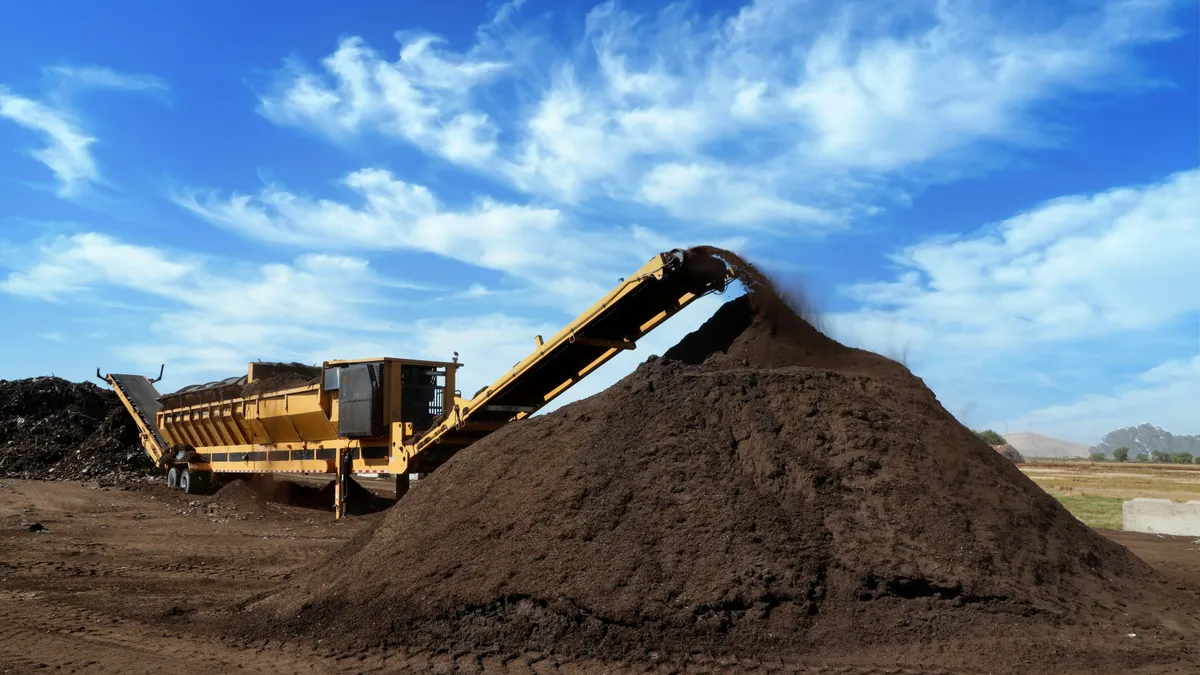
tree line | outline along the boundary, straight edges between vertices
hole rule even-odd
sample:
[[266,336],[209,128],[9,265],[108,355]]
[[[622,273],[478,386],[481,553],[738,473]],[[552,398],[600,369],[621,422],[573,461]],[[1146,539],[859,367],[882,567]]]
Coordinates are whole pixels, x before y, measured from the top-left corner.
[[[1135,455],[1131,460],[1138,462],[1188,464],[1200,463],[1200,459],[1189,452],[1182,452],[1170,453],[1157,450],[1142,452]],[[1131,461],[1129,447],[1118,447],[1113,450],[1111,461],[1122,462]],[[1110,461],[1109,457],[1103,453],[1091,453],[1090,457],[1093,462]]]
[[[1200,464],[1200,458],[1189,452],[1180,452],[1172,453],[1156,450],[1138,453],[1131,459],[1129,447],[1118,447],[1113,450],[1111,460],[1117,462],[1126,462],[1130,461],[1156,463],[1191,464],[1195,463]],[[983,441],[994,446],[1007,444],[1006,439],[995,431],[990,429],[973,432]],[[1111,461],[1105,453],[1095,452],[1090,454],[1090,460],[1097,462]]]

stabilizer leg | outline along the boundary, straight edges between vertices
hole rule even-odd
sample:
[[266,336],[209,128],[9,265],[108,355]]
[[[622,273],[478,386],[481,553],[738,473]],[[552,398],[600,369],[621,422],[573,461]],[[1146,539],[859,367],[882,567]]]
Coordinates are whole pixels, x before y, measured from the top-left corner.
[[336,460],[337,466],[335,482],[335,498],[334,511],[336,520],[340,520],[345,516],[348,491],[348,484],[350,469],[349,452],[348,448],[339,448],[336,452]]

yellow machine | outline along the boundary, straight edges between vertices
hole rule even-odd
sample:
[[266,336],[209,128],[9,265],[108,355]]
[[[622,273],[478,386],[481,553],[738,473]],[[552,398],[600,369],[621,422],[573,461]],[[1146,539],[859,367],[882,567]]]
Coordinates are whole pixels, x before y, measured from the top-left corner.
[[[161,397],[151,380],[141,375],[111,374],[104,376],[140,427],[141,443],[152,460],[167,473],[168,484],[191,493],[202,492],[217,477],[233,478],[240,474],[290,472],[332,474],[336,482],[335,516],[344,514],[347,480],[354,473],[385,473],[397,476],[397,499],[407,490],[409,473],[430,473],[461,449],[512,421],[526,418],[625,349],[634,349],[637,341],[681,309],[709,292],[722,292],[736,276],[734,268],[709,255],[676,249],[656,256],[550,339],[535,338],[535,350],[491,385],[465,400],[455,388],[457,357],[448,362],[387,358],[327,361],[318,368],[252,363],[246,376],[187,388]],[[255,394],[255,386],[283,374],[312,378],[312,383]]]

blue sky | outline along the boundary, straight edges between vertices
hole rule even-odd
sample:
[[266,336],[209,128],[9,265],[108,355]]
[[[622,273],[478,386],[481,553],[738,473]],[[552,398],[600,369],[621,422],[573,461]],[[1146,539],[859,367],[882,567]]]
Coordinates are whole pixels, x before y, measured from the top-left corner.
[[[235,374],[253,359],[306,361],[384,355],[445,359],[458,350],[468,393],[492,380],[633,269],[661,250],[704,243],[735,247],[811,297],[827,331],[842,341],[903,359],[965,424],[1040,432],[1090,444],[1113,427],[1149,422],[1179,433],[1200,433],[1200,21],[1194,1],[1144,0],[1046,3],[916,2],[587,3],[530,0],[510,3],[290,3],[286,14],[264,3],[25,3],[8,6],[0,26],[0,307],[9,328],[0,334],[0,379],[50,374],[82,381],[95,370],[149,372],[167,362],[166,389]],[[711,296],[571,391],[565,401],[598,391],[702,322],[724,298]]]

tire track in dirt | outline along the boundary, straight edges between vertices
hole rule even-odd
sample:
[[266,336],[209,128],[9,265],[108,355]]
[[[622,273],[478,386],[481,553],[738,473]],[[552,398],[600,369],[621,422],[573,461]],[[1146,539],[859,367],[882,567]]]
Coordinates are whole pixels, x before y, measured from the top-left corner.
[[222,567],[206,565],[169,565],[159,568],[149,569],[145,567],[104,563],[76,564],[48,561],[32,563],[8,563],[0,561],[0,569],[9,575],[23,574],[32,577],[53,576],[100,578],[135,578],[146,580],[153,576],[169,581],[181,575],[187,575],[189,580],[207,579],[224,583],[247,580],[281,582],[292,578],[292,572],[270,572],[260,569],[240,567]]
[[[687,662],[608,662],[532,653],[428,653],[373,647],[361,652],[336,650],[327,638],[321,643],[284,636],[267,641],[247,641],[230,627],[228,610],[238,602],[289,579],[320,562],[328,552],[369,522],[353,520],[335,527],[321,521],[285,514],[259,524],[225,526],[182,514],[131,521],[130,513],[150,511],[154,504],[147,494],[100,492],[78,485],[21,481],[17,490],[0,489],[0,511],[15,515],[31,503],[52,518],[68,509],[75,518],[62,518],[53,533],[36,535],[14,529],[0,532],[0,673],[72,672],[108,674],[125,673],[186,672],[190,675],[231,672],[320,674],[369,673],[592,674],[726,673],[752,675],[779,673],[866,675],[974,675],[985,671],[917,667],[924,655],[909,653],[907,665],[880,660],[878,655],[805,655],[802,662],[743,659],[712,660],[693,654]],[[1120,534],[1144,556],[1171,569],[1173,580],[1195,593],[1200,572],[1190,541],[1161,541],[1154,537]],[[1136,673],[1188,672],[1181,666],[1151,664]],[[87,504],[89,499],[120,504],[116,511]]]
[[0,592],[0,665],[15,672],[27,672],[31,669],[83,670],[90,673],[177,672],[182,668],[191,673],[225,673],[235,670],[252,673],[327,673],[356,672],[315,660],[312,653],[239,649],[208,639],[172,635],[167,631],[93,611],[60,605],[36,594]]
[[807,666],[797,663],[698,659],[688,663],[639,664],[606,662],[591,660],[570,661],[536,653],[507,656],[464,654],[409,653],[404,651],[328,652],[292,643],[274,641],[247,643],[199,634],[193,636],[173,635],[170,628],[158,627],[55,601],[37,593],[0,591],[0,673],[20,673],[40,671],[82,672],[106,675],[187,671],[191,675],[231,672],[312,675],[351,673],[468,673],[484,675],[570,675],[601,672],[615,674],[702,673],[740,673],[751,675],[774,673],[866,675],[968,675],[971,671],[870,666]]

